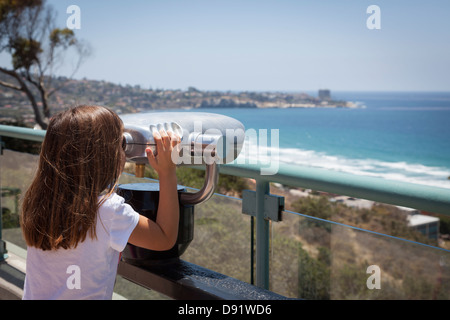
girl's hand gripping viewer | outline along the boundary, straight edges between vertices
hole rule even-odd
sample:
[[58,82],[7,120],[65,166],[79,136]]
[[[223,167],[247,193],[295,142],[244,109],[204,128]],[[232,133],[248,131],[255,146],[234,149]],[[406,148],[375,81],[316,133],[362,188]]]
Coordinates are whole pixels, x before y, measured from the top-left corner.
[[[156,146],[153,137],[153,130],[173,131],[181,138],[180,153],[171,157],[177,165],[206,165],[205,183],[199,191],[194,193],[186,192],[185,188],[180,185],[178,189],[180,209],[180,218],[178,240],[174,247],[167,251],[155,251],[144,249],[128,244],[122,255],[123,260],[136,265],[153,265],[157,262],[175,260],[184,252],[193,239],[194,217],[194,206],[207,200],[213,195],[218,179],[218,164],[229,163],[236,159],[242,148],[245,138],[244,125],[237,120],[227,116],[212,113],[194,112],[148,112],[150,113],[121,115],[124,126],[124,148],[127,161],[136,163],[136,177],[143,177],[144,167],[148,162],[145,150],[149,146],[156,153]],[[138,184],[119,185],[118,191],[133,208],[141,214],[156,220],[159,187],[157,183],[136,183]]]

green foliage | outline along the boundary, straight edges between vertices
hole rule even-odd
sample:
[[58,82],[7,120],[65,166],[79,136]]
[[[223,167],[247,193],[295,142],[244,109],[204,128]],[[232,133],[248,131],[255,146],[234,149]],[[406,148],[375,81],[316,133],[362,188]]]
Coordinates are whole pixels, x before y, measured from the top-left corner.
[[370,292],[367,288],[366,283],[368,276],[365,272],[368,265],[360,264],[345,264],[334,272],[333,271],[334,283],[333,293],[336,299],[356,299],[364,296]]
[[403,289],[407,294],[406,299],[413,300],[422,300],[426,299],[428,300],[433,298],[434,287],[427,279],[420,277],[413,277],[406,275],[404,280],[402,284],[403,285]]
[[215,271],[238,279],[244,281],[250,282],[250,218],[241,213],[241,201],[232,198],[214,195],[211,199],[195,207],[195,218],[194,239],[184,255],[181,257],[185,260]]
[[53,29],[49,36],[51,45],[55,47],[57,46],[61,46],[65,49],[72,45],[76,44],[76,39],[73,30],[66,28],[62,29],[57,28]]
[[439,226],[440,230],[438,231],[442,234],[450,234],[450,216],[446,216],[442,215],[438,217],[440,218]]
[[177,168],[177,173],[178,183],[182,185],[187,186],[198,189],[202,187],[204,183],[205,175],[205,171],[186,167],[181,167]]
[[361,209],[349,207],[339,203],[330,202],[326,196],[309,196],[297,200],[291,204],[294,211],[314,217],[329,220],[340,222],[370,230],[379,232],[416,241],[427,244],[436,245],[435,241],[427,237],[413,229],[408,227],[405,214],[398,209],[392,206],[381,204],[376,204],[370,209]]
[[16,212],[12,212],[9,208],[3,208],[5,207],[1,208],[2,212],[2,228],[6,229],[11,228],[15,228],[19,227],[19,216]]
[[326,219],[330,218],[333,214],[333,208],[327,198],[323,196],[319,197],[307,197],[298,199],[295,203],[291,204],[295,211],[309,215],[319,218]]
[[[306,251],[301,248],[301,244],[299,244],[298,255],[298,297],[309,299],[319,300],[330,299],[329,289],[330,281],[330,271],[329,264],[325,262],[328,259],[322,260],[326,257],[322,256],[321,259],[313,259]],[[326,250],[322,247],[322,255]]]
[[27,39],[19,37],[12,40],[11,44],[12,54],[12,63],[15,70],[22,68],[29,70],[31,66],[39,61],[39,54],[43,51],[41,47],[41,43],[33,39]]
[[26,9],[29,8],[38,7],[42,5],[42,0],[0,0],[0,23],[3,23],[9,17],[13,16],[13,17],[18,15]]
[[[178,184],[193,188],[200,189],[204,185],[205,177],[205,171],[197,169],[186,167],[177,167],[177,174]],[[219,174],[219,179],[217,187],[215,192],[224,193],[231,193],[236,195],[241,196],[243,190],[248,188],[247,182],[244,178],[223,174]],[[146,165],[145,173],[145,177],[153,179],[158,179],[157,173],[150,167]]]

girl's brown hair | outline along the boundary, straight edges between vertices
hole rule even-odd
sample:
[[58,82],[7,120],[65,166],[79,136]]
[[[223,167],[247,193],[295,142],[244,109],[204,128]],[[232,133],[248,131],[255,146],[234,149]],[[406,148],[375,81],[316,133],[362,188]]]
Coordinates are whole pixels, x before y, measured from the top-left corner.
[[24,237],[27,245],[46,250],[75,248],[79,242],[83,242],[86,238],[88,231],[91,238],[96,238],[96,226],[97,212],[102,202],[98,198],[101,193],[106,190],[108,194],[112,193],[123,168],[124,157],[121,150],[123,127],[121,119],[112,111],[103,107],[82,105],[58,114],[51,119],[41,149],[38,170],[29,188],[24,196],[22,207],[21,224]]

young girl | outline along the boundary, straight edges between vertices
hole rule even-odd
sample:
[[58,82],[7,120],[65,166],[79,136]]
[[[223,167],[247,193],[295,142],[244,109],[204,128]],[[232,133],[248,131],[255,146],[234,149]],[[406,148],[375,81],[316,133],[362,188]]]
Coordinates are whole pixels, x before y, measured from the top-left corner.
[[179,142],[179,138],[173,134],[162,131],[154,134],[157,150],[156,157],[149,147],[146,151],[149,163],[159,175],[160,197],[156,222],[138,214],[121,197],[113,192],[125,163],[125,159],[122,121],[115,113],[106,108],[97,106],[79,106],[54,116],[50,121],[41,150],[38,171],[24,197],[22,208],[22,231],[28,247],[26,273],[23,299],[111,299],[117,270],[119,254],[129,243],[152,250],[168,250],[174,245],[177,237],[179,211],[177,197],[176,167],[171,158],[171,152]]

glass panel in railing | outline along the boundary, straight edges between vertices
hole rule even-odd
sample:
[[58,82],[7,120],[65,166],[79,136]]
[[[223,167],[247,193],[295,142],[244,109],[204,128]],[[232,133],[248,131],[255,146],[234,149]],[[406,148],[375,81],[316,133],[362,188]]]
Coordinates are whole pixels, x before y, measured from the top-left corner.
[[394,236],[450,250],[450,216],[446,215],[423,211],[411,208],[386,204],[364,199],[360,199],[343,195],[339,195],[305,189],[295,188],[274,184],[271,189],[271,193],[281,195],[285,197],[285,208],[292,211],[304,213],[311,216],[337,222],[343,223],[347,225]]
[[182,257],[186,261],[193,263],[214,271],[246,282],[250,282],[251,259],[250,236],[250,216],[242,214],[242,200],[237,198],[216,194],[207,201],[195,207],[195,218],[194,239]]
[[418,242],[363,229],[291,212],[285,210],[282,222],[272,223],[270,266],[270,289],[280,294],[295,298],[316,299],[450,299],[450,251]]
[[[39,143],[15,139],[11,139],[1,138],[5,143],[6,149],[3,150],[3,155],[0,156],[0,174],[2,222],[2,239],[17,246],[25,249],[26,245],[23,239],[19,223],[20,205],[20,201],[21,197],[28,187],[34,175],[38,162],[38,157]],[[25,150],[32,152],[32,154],[23,152]],[[10,149],[22,150],[20,151],[12,151]]]

